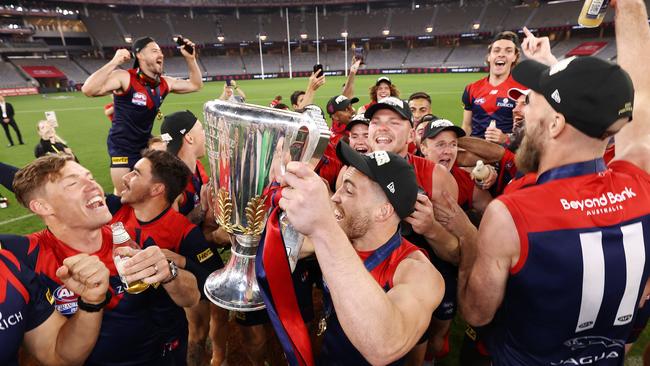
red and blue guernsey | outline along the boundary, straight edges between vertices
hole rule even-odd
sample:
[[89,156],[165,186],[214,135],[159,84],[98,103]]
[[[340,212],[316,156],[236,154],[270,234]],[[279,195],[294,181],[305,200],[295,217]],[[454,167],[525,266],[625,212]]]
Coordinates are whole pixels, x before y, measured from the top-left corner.
[[[107,205],[113,216],[112,222],[122,222],[125,228],[133,240],[144,249],[153,245],[183,255],[186,259],[185,269],[193,274],[196,278],[200,293],[203,294],[203,286],[207,278],[213,271],[223,267],[223,263],[217,252],[212,250],[199,227],[193,224],[184,216],[170,207],[163,211],[159,216],[148,222],[142,222],[137,219],[133,208],[129,205],[121,205],[119,196],[107,195]],[[186,316],[184,310],[174,303],[162,286],[152,291],[155,303],[151,305],[151,314],[155,321],[162,330],[163,343],[162,347],[164,354],[173,351],[173,357],[180,357],[178,362],[184,364],[186,354],[188,327]]]
[[[161,358],[159,332],[151,312],[151,305],[154,300],[152,291],[148,290],[136,295],[127,293],[117,273],[112,256],[112,229],[107,225],[102,228],[102,246],[95,254],[106,266],[110,272],[109,284],[113,297],[105,309],[98,340],[85,365],[106,365],[123,366],[160,364]],[[77,295],[64,286],[55,274],[58,267],[62,265],[64,259],[81,253],[57,239],[49,230],[45,230],[25,236],[1,235],[0,241],[5,249],[9,250],[22,262],[38,274],[53,296],[55,310],[66,316],[72,316],[77,310]]]
[[137,70],[129,69],[130,80],[128,89],[122,93],[114,93],[114,112],[113,121],[107,138],[108,152],[111,157],[113,166],[133,166],[139,157],[142,150],[147,147],[147,143],[150,137],[154,122],[160,107],[169,91],[169,87],[165,79],[161,77],[159,85],[150,85],[138,77]]
[[623,365],[624,346],[633,326],[639,300],[649,275],[647,261],[650,248],[650,175],[630,162],[615,161],[606,166],[603,159],[599,159],[566,165],[545,172],[538,177],[536,185],[499,197],[509,211],[515,223],[521,244],[519,262],[511,269],[503,301],[486,339],[494,365]]
[[25,333],[34,329],[43,323],[52,315],[54,308],[49,300],[51,297],[46,286],[42,283],[34,272],[27,266],[19,262],[13,254],[6,250],[0,250],[0,345],[0,365],[18,366],[17,354]]
[[200,160],[196,160],[196,170],[194,174],[190,176],[188,183],[183,193],[182,193],[178,211],[183,215],[187,215],[198,205],[200,205],[200,194],[202,186],[208,182],[209,178]]
[[472,131],[471,136],[484,138],[485,131],[493,119],[496,123],[496,127],[505,133],[511,133],[513,124],[512,115],[512,111],[515,106],[515,100],[509,98],[508,91],[511,88],[527,89],[518,83],[510,75],[507,79],[497,86],[491,85],[488,77],[481,79],[466,86],[462,98],[464,109],[472,112]]
[[[324,290],[324,319],[327,324],[324,336],[322,348],[318,361],[318,365],[353,365],[370,365],[353,345],[345,334],[337,318],[328,289],[325,283]],[[356,251],[366,268],[381,287],[387,292],[393,287],[393,278],[396,270],[400,263],[419,248],[402,238],[398,230],[385,244],[373,251],[364,252]],[[405,357],[390,364],[392,365],[404,365]]]

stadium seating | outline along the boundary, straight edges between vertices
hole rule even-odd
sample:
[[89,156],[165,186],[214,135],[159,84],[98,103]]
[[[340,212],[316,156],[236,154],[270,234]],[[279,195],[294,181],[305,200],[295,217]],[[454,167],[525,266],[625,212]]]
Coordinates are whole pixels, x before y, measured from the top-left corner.
[[368,68],[401,68],[407,53],[407,49],[391,49],[387,50],[371,50],[367,55],[365,61]]
[[244,67],[240,56],[205,56],[204,57],[200,57],[200,61],[205,67],[208,75],[231,75],[240,74],[244,73]]
[[14,66],[6,62],[0,61],[0,88],[10,88],[25,87],[30,84],[20,74],[15,68]]
[[69,80],[73,80],[77,83],[83,83],[89,75],[75,63],[68,59],[58,58],[50,58],[46,59],[40,58],[35,59],[31,58],[29,59],[12,59],[12,62],[17,65],[24,66],[54,66],[66,75]]
[[443,65],[453,67],[456,66],[483,66],[487,51],[487,46],[480,44],[478,45],[471,45],[460,47],[455,48]]
[[419,48],[415,48],[411,49],[403,66],[407,68],[412,67],[435,67],[442,66],[445,60],[453,50],[451,47],[423,47]]

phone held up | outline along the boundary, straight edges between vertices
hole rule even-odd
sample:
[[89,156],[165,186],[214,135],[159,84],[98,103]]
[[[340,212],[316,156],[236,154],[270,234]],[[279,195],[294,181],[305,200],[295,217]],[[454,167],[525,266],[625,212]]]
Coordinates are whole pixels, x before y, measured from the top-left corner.
[[321,64],[317,64],[313,66],[313,71],[316,75],[316,77],[321,77],[323,74],[323,65]]
[[184,37],[181,35],[177,35],[173,37],[173,41],[180,47],[183,47],[189,54],[193,55],[194,53],[194,47],[184,41]]
[[354,58],[361,61],[360,64],[365,64],[364,49],[363,47],[358,47],[354,49]]

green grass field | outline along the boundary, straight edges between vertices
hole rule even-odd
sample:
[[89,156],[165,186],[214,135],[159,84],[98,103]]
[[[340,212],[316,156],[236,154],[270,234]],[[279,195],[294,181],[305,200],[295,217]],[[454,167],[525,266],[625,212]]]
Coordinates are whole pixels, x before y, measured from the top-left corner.
[[[21,167],[34,159],[33,150],[39,138],[36,132],[36,122],[44,118],[44,111],[55,110],[60,126],[58,132],[68,143],[84,166],[90,170],[106,191],[112,191],[109,174],[106,139],[110,123],[103,113],[103,106],[110,101],[111,97],[89,98],[80,93],[62,93],[43,96],[39,95],[6,98],[16,109],[16,120],[22,131],[26,144],[8,148],[4,134],[0,132],[0,161]],[[433,97],[433,113],[460,124],[462,116],[461,96],[465,85],[480,78],[482,74],[424,74],[420,75],[394,75],[390,77],[398,87],[403,99],[415,91],[425,91]],[[290,104],[289,97],[294,90],[304,90],[307,84],[307,78],[252,80],[237,82],[247,95],[247,102],[267,106],[276,95],[282,95],[284,104]],[[40,220],[18,205],[11,193],[0,187],[0,193],[9,198],[10,208],[0,210],[0,233],[25,234],[39,230],[44,227]],[[164,114],[187,109],[202,117],[202,104],[221,95],[223,82],[206,83],[200,92],[184,95],[172,95],[167,97],[161,109]],[[318,92],[315,102],[323,108],[329,98],[339,94],[345,77],[329,77],[326,83]],[[374,83],[376,76],[359,76],[356,83],[356,94],[361,100],[360,105],[369,102],[368,87]],[[457,319],[452,334],[452,353],[444,365],[454,365],[459,347],[459,340],[464,329],[461,321]],[[641,365],[639,358],[650,337],[645,331],[640,340],[633,350],[626,365]],[[153,134],[159,134],[160,122],[155,123]]]

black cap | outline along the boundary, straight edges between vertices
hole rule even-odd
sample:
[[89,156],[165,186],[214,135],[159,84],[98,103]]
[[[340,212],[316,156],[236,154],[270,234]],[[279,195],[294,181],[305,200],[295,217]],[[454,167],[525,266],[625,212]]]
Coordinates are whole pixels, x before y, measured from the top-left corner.
[[377,79],[376,84],[377,87],[381,82],[385,82],[390,85],[392,85],[391,79],[389,77],[385,76],[381,76]]
[[403,219],[412,213],[417,199],[418,185],[413,167],[403,158],[398,155],[391,152],[381,151],[376,151],[364,155],[357,152],[344,142],[340,141],[337,146],[337,155],[343,164],[354,167],[373,181],[380,185],[399,217]]
[[[423,116],[423,122],[421,123],[426,123],[425,127],[423,132],[422,139],[433,138],[443,131],[451,131],[455,132],[458,138],[462,137],[466,135],[465,131],[461,128],[455,125],[451,121],[444,119],[425,119]],[[424,116],[426,117],[430,115]]]
[[331,98],[328,102],[326,108],[329,115],[336,113],[338,111],[344,110],[350,105],[358,102],[359,100],[358,98],[354,97],[350,99],[343,95],[339,95]]
[[155,41],[153,38],[149,37],[141,37],[143,38],[139,38],[133,43],[132,47],[132,51],[134,60],[134,63],[133,68],[136,69],[139,67],[139,63],[137,59],[136,55],[150,43]]
[[364,124],[369,127],[369,119],[367,118],[362,114],[357,114],[352,117],[352,118],[348,123],[345,128],[347,131],[351,131],[351,130],[355,125],[360,124]]
[[594,138],[602,138],[609,127],[620,118],[632,119],[634,92],[633,85],[628,73],[615,64],[595,57],[572,57],[563,60],[550,67],[532,60],[524,61],[514,68],[512,75],[516,81],[533,90],[543,95],[554,110],[564,115],[567,122],[583,133]]
[[389,109],[394,111],[404,118],[404,119],[408,120],[412,127],[413,124],[413,116],[408,103],[402,100],[395,97],[387,97],[380,100],[375,104],[371,106],[366,110],[364,114],[366,118],[371,119],[375,112],[382,109]]
[[167,142],[167,151],[175,155],[176,155],[182,146],[184,135],[192,129],[197,120],[196,116],[188,110],[173,113],[166,116],[163,121],[160,130],[162,139]]

